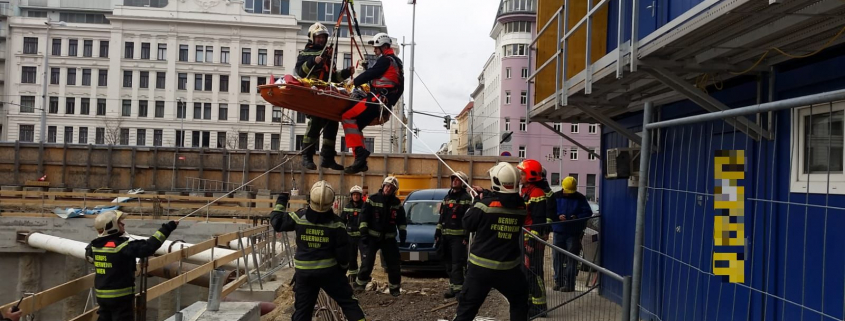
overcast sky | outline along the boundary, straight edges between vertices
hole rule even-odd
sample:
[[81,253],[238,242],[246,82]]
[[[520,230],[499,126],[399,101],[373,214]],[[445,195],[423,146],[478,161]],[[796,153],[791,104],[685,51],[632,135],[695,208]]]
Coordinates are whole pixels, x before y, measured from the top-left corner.
[[[415,71],[418,77],[414,79],[414,109],[418,111],[431,112],[438,114],[443,113],[435,101],[439,102],[443,109],[454,118],[470,100],[470,95],[477,85],[477,79],[486,61],[493,52],[495,43],[489,34],[492,27],[499,2],[498,0],[419,0],[416,6],[416,22],[415,41],[417,45],[415,56]],[[412,24],[412,5],[407,4],[408,0],[383,0],[384,15],[390,36],[396,38],[401,42],[404,35],[406,44],[411,44]],[[420,136],[435,152],[444,143],[448,142],[449,136],[443,125],[443,119],[415,114],[414,119],[415,127],[422,129]],[[406,77],[405,102],[409,102],[410,62],[410,46],[406,46],[405,59],[405,73]],[[413,145],[413,153],[430,153],[416,138]],[[431,91],[430,95],[421,82],[423,81]]]

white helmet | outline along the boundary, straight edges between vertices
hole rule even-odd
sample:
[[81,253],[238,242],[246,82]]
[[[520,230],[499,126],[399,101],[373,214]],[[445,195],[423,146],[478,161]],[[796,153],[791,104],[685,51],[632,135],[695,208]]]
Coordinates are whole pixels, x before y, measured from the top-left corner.
[[363,190],[360,186],[356,185],[350,189],[350,195],[356,193],[363,194]]
[[314,211],[323,213],[331,211],[335,196],[335,192],[326,180],[322,180],[317,182],[311,187],[309,197],[309,207]]
[[450,178],[454,177],[458,177],[464,182],[469,183],[469,180],[468,175],[461,171],[455,171],[450,177]]
[[494,191],[502,193],[518,193],[517,189],[520,179],[520,175],[517,169],[512,165],[506,162],[501,162],[491,168],[488,172],[490,176],[492,189]]
[[102,237],[110,235],[114,235],[120,233],[119,223],[124,217],[124,212],[117,210],[103,212],[97,215],[94,222],[94,227],[97,231],[99,237]]
[[388,45],[388,46],[392,45],[392,41],[388,34],[384,33],[377,33],[377,34],[373,36],[373,39],[368,41],[368,44],[376,47],[380,47],[384,45]]
[[329,33],[328,29],[322,23],[316,22],[318,23],[314,23],[311,27],[309,27],[308,33],[308,37],[311,42],[314,42],[315,37],[319,35],[328,35]]
[[399,183],[397,178],[393,176],[389,176],[385,178],[382,184],[382,187],[386,185],[391,185],[395,187],[398,191],[399,185]]

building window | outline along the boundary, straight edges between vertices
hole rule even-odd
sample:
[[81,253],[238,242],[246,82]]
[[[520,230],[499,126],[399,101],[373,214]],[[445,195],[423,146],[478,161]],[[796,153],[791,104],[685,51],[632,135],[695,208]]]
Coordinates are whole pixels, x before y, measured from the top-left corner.
[[216,147],[219,148],[227,148],[227,136],[226,132],[217,132],[217,142]]
[[100,45],[99,50],[99,57],[103,58],[107,58],[108,57],[109,45],[109,41],[101,40],[99,42]]
[[49,104],[48,113],[54,114],[58,114],[59,98],[57,97],[49,97]]
[[505,75],[506,73],[506,79],[510,79],[511,77],[511,69],[512,68],[508,67],[506,69]]
[[61,50],[62,40],[58,38],[54,38],[52,41],[52,46],[51,55],[56,56],[60,56],[61,54]]
[[186,118],[186,113],[187,103],[185,102],[177,102],[177,119],[182,119]]
[[521,145],[518,149],[518,157],[521,158],[525,158],[526,156],[526,147]]
[[509,91],[505,91],[505,104],[509,105],[510,103],[511,105],[511,92]]
[[82,85],[85,86],[90,86],[91,84],[91,69],[83,69],[82,76]]
[[194,102],[193,119],[201,119],[202,117],[202,103],[197,103],[199,102],[195,103]]
[[589,124],[588,131],[589,134],[596,134],[597,132],[598,125],[596,124]]
[[570,124],[570,132],[574,134],[580,133],[579,132],[579,124],[577,123],[574,123]]
[[[293,146],[295,150],[302,150],[302,139],[306,136],[300,135],[296,135]],[[345,139],[341,139],[340,142],[341,150],[345,150],[346,149],[343,144],[345,143]]]
[[240,106],[240,115],[239,120],[242,121],[249,121],[249,105],[243,104],[241,105]]
[[107,24],[110,22],[106,19],[104,14],[87,13],[60,12],[59,17],[59,21],[64,21],[70,23],[79,23],[102,24]]
[[527,91],[521,91],[520,98],[520,104],[523,105],[527,105],[528,101],[527,95]]
[[126,69],[123,73],[123,87],[126,88],[130,88],[132,87],[132,83],[133,71],[127,70]]
[[86,127],[80,127],[79,130],[78,143],[81,144],[87,144],[88,142],[88,128]]
[[561,157],[561,148],[557,146],[552,148],[552,155],[553,159],[560,159]]
[[188,61],[189,50],[189,46],[187,45],[180,45],[179,50],[179,56],[178,60],[181,61],[185,62]]
[[59,84],[60,80],[60,68],[51,68],[50,71],[50,84]]
[[569,152],[570,160],[578,160],[578,148],[574,147],[572,147]]
[[211,113],[212,109],[211,107],[211,103],[204,103],[203,106],[203,119],[208,120],[212,119],[211,118]]
[[23,53],[26,54],[37,54],[38,44],[38,38],[34,37],[24,37],[23,42]]
[[108,70],[105,70],[101,69],[99,70],[98,71],[98,86],[107,86],[108,80]]
[[154,129],[154,135],[153,146],[162,146],[163,144],[163,131],[161,130],[156,129],[155,131]]
[[75,114],[75,106],[76,98],[74,97],[69,97],[67,98],[66,99],[66,109],[65,114],[71,115]]
[[150,43],[148,42],[142,42],[141,45],[141,59],[150,59]]
[[102,116],[106,115],[106,100],[104,99],[97,99],[97,114],[98,116]]
[[177,89],[182,90],[186,90],[187,86],[187,73],[179,73],[178,76],[178,80]]
[[526,44],[509,44],[511,45],[507,45],[503,46],[503,49],[504,57],[517,56],[525,56],[527,55],[527,51],[528,45]]
[[83,40],[82,43],[82,56],[85,57],[93,57],[94,55],[94,40]]
[[69,144],[73,144],[73,126],[65,126],[65,133],[64,142]]
[[21,96],[20,106],[20,112],[23,113],[34,113],[35,109],[34,107],[35,103],[35,96]]
[[792,153],[790,192],[830,194],[844,194],[842,190],[845,186],[845,172],[843,172],[843,145],[845,141],[845,135],[842,130],[845,125],[845,103],[839,102],[827,106],[803,108],[797,111],[797,117],[793,117],[792,133],[790,137],[793,141],[791,146],[796,146],[798,152]]
[[140,88],[149,88],[149,72],[147,71],[141,71],[140,74],[140,85],[139,83]]
[[220,79],[219,90],[221,92],[228,92],[229,84],[229,76],[227,75],[220,75]]
[[161,61],[165,61],[166,60],[167,50],[167,44],[158,44],[157,60]]
[[205,62],[210,63],[214,62],[213,61],[213,47],[211,46],[206,46],[205,49]]
[[124,54],[124,58],[129,59],[135,58],[134,57],[134,42],[125,42]]
[[281,107],[274,106],[273,108],[272,106],[271,122],[277,123],[281,123],[282,119],[282,114],[283,112]]
[[195,85],[194,90],[198,91],[202,91],[203,87],[203,75],[201,74],[195,74]]
[[254,143],[254,149],[257,150],[263,150],[264,148],[263,144],[264,142],[264,134],[262,133],[257,133],[255,134]]
[[596,198],[596,174],[587,174],[586,189],[586,193],[585,195],[588,200],[595,200]]
[[19,141],[26,142],[34,142],[34,125],[19,125]]
[[529,77],[529,73],[528,68],[522,68],[521,73],[521,78],[526,79]]
[[219,104],[218,107],[218,120],[228,120],[228,111],[227,104]]
[[594,153],[588,153],[588,160],[595,160],[597,159],[596,155],[598,154],[598,149],[593,148],[592,151]]
[[147,117],[148,115],[148,101],[146,100],[139,100],[138,103],[138,117]]
[[212,79],[213,75],[209,74],[206,74],[204,80],[204,90],[207,91],[211,91],[213,90],[212,85]]
[[296,114],[296,123],[297,123],[301,124],[306,123],[306,116],[304,113],[298,112]]
[[527,123],[525,118],[521,118],[520,121],[520,128],[519,130],[524,132],[527,131]]
[[561,123],[553,123],[553,127],[554,131],[560,132],[561,128]]
[[227,64],[229,63],[229,48],[227,47],[221,47],[220,63]]
[[[571,173],[570,172],[569,177],[573,177],[575,179],[576,183],[576,184],[580,183],[578,181],[579,175],[576,173]],[[577,186],[579,185],[577,185],[575,185]]]
[[239,133],[238,136],[238,148],[241,149],[247,149],[248,147],[248,134],[246,133]]
[[156,88],[159,89],[165,89],[166,73],[167,72],[163,72],[159,71],[160,72],[156,72]]
[[251,62],[251,49],[249,48],[243,48],[242,51],[242,55],[241,64],[245,65],[249,65]]
[[265,110],[265,106],[263,105],[257,105],[256,108],[256,121],[259,122],[265,122],[265,116],[266,118]]
[[[340,14],[341,7],[339,3],[336,4],[332,3],[309,1],[302,1],[302,20],[311,21],[336,21],[337,19],[336,13]],[[361,21],[362,23],[366,23],[365,21]]]
[[122,103],[121,116],[126,117],[130,117],[131,115],[131,100],[122,100]]
[[34,67],[29,67],[23,66],[25,67],[21,67],[21,83],[28,84],[34,84],[35,82],[35,78],[36,68]]
[[271,150],[280,150],[280,135],[278,134],[271,134],[271,138],[270,147]]
[[554,186],[560,184],[560,173],[551,173],[551,185]]
[[90,98],[81,98],[81,110],[80,115],[89,115],[90,113]]
[[76,85],[76,69],[74,68],[68,68],[67,73],[67,85]]
[[241,79],[241,93],[249,93],[250,83],[250,77],[248,76],[242,76]]
[[195,47],[195,62],[203,62],[204,60],[204,46],[203,46],[200,45]]
[[377,25],[381,25],[381,6],[375,5],[362,5],[361,8],[363,12],[363,23],[366,24]]
[[136,145],[139,146],[145,146],[146,144],[146,130],[144,129],[136,129]]
[[57,127],[55,126],[48,126],[47,138],[47,142],[50,143],[56,143],[57,141]]
[[352,54],[348,53],[344,53],[343,60],[343,68],[346,69],[347,69],[353,65]]
[[265,49],[259,49],[258,52],[258,65],[267,65],[267,50]]
[[504,24],[504,33],[514,33],[519,32],[526,33],[531,32],[531,22],[525,21],[518,21],[514,22],[509,22]]
[[165,105],[164,101],[156,101],[155,104],[155,112],[154,117],[157,118],[162,118],[164,117],[164,113]]
[[184,147],[184,131],[180,130],[175,130],[176,141],[175,143],[176,147]]
[[274,66],[283,66],[283,50],[274,50]]
[[68,54],[68,56],[75,57],[77,56],[78,46],[78,40],[76,39],[69,39]]
[[101,145],[105,144],[105,128],[96,128],[95,131],[95,144],[97,144]]
[[122,145],[129,145],[129,141],[130,133],[128,128],[120,128],[119,135],[119,144]]

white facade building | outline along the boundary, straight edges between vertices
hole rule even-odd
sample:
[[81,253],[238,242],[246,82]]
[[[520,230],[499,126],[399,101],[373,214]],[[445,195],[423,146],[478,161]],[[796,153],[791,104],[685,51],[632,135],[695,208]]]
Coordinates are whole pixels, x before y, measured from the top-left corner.
[[[341,1],[264,0],[230,1],[208,0],[76,0],[13,0],[2,31],[8,35],[0,53],[4,58],[2,124],[0,140],[38,142],[41,134],[41,107],[47,110],[46,143],[172,146],[265,150],[299,150],[306,125],[305,115],[270,105],[258,94],[257,85],[269,83],[271,74],[277,77],[293,73],[297,55],[307,42],[305,31],[314,21],[322,21],[333,31]],[[355,1],[362,32],[368,35],[386,31],[380,1]],[[394,124],[393,136],[387,124],[366,129],[368,148],[377,152],[398,151],[398,140],[391,149],[391,136],[398,137],[399,124]],[[343,31],[337,48],[339,69],[359,62],[357,52],[352,56],[348,34]],[[48,55],[46,104],[42,104],[43,60]],[[54,23],[47,36],[46,20],[67,22],[62,26]],[[337,147],[343,147],[343,131],[339,129]]]

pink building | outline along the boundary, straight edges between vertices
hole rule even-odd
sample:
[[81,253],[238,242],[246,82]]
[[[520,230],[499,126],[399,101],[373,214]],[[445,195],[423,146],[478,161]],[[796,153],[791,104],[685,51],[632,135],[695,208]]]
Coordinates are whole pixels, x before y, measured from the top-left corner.
[[[495,51],[491,55],[478,78],[479,84],[472,94],[474,105],[469,114],[468,147],[467,153],[473,155],[508,155],[539,160],[548,171],[548,179],[556,190],[560,190],[560,180],[568,175],[578,178],[580,191],[592,199],[597,198],[600,168],[600,161],[585,151],[538,123],[528,123],[525,118],[529,100],[527,79],[530,73],[528,59],[528,47],[534,31],[536,2],[532,0],[502,0],[490,37],[496,41]],[[555,123],[554,127],[581,144],[598,152],[601,130],[598,124],[583,124]],[[509,132],[513,133],[509,142],[502,142],[502,135]]]

